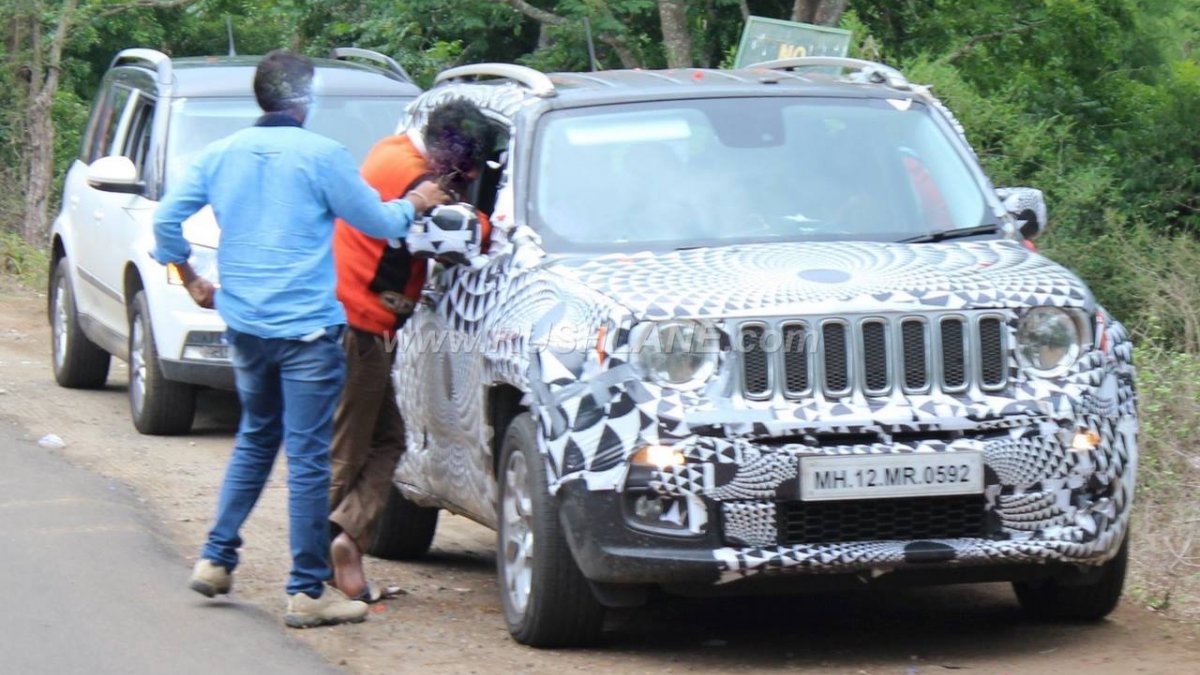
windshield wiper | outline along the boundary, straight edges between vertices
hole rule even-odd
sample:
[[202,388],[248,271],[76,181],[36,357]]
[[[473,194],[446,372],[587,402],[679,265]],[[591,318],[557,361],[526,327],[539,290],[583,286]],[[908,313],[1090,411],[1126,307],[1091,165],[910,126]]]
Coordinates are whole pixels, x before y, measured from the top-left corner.
[[946,240],[971,236],[976,235],[993,234],[999,231],[1001,226],[994,223],[971,227],[938,231],[900,240],[898,243],[925,243],[938,242]]

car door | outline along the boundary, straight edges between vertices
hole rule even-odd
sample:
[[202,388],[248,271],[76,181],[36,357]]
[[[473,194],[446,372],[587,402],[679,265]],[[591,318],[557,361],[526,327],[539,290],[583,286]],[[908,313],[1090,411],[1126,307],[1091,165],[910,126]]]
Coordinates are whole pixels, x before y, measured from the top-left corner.
[[112,153],[127,157],[133,163],[144,186],[141,194],[104,193],[99,207],[103,217],[95,230],[96,250],[104,252],[95,263],[95,274],[106,287],[117,290],[118,294],[106,294],[107,301],[101,304],[101,321],[124,334],[127,330],[127,303],[131,300],[124,295],[126,268],[135,256],[148,256],[153,246],[152,221],[157,202],[153,200],[156,180],[152,149],[153,129],[157,101],[143,89],[134,89],[125,107],[121,123],[122,129],[115,139]]
[[[490,383],[486,357],[489,341],[487,319],[496,298],[487,290],[495,286],[497,275],[503,274],[503,259],[493,254],[483,266],[474,269],[466,265],[437,266],[430,276],[422,300],[405,330],[409,342],[398,346],[408,352],[397,356],[414,382],[398,382],[402,408],[411,411],[417,441],[423,445],[419,479],[426,484],[426,490],[485,523],[495,523],[495,486],[491,476],[492,454],[487,432],[485,397]],[[502,167],[491,167],[470,186],[464,197],[486,215],[493,210]],[[505,147],[507,131],[500,138],[500,147]],[[415,397],[406,406],[405,396]]]
[[105,79],[90,126],[88,146],[84,148],[82,159],[84,166],[75,166],[70,173],[65,191],[74,232],[74,250],[69,252],[74,258],[74,265],[78,275],[76,284],[81,310],[92,319],[98,321],[110,333],[119,327],[102,317],[111,315],[111,305],[122,303],[121,287],[102,277],[101,270],[107,257],[112,255],[112,243],[103,236],[103,222],[106,215],[106,205],[113,200],[125,200],[128,196],[100,191],[88,184],[86,177],[88,166],[101,158],[112,154],[122,133],[121,125],[134,90],[126,85],[117,83],[111,77]]

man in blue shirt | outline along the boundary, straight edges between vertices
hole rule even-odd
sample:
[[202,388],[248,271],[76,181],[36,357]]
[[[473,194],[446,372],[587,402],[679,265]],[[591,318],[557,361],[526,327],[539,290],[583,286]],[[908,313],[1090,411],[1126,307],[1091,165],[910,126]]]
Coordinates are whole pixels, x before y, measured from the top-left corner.
[[[261,493],[282,442],[288,458],[290,541],[293,564],[288,583],[287,626],[300,627],[364,620],[368,608],[325,583],[330,577],[328,507],[332,421],[345,376],[344,354],[338,343],[346,317],[335,295],[335,276],[331,243],[335,216],[342,218],[371,237],[402,239],[416,215],[448,199],[435,182],[423,183],[400,199],[386,203],[364,182],[349,152],[341,144],[301,128],[312,100],[313,64],[305,57],[278,51],[267,54],[256,70],[253,89],[264,114],[255,124],[207,147],[182,181],[167,193],[155,215],[156,260],[176,265],[192,298],[203,307],[215,307],[227,325],[242,412],[237,438],[220,493],[216,518],[191,579],[190,588],[210,597],[229,592],[241,542],[239,531]],[[206,205],[211,205],[222,232],[218,251],[219,289],[196,275],[188,263],[190,248],[182,233],[182,222]]]

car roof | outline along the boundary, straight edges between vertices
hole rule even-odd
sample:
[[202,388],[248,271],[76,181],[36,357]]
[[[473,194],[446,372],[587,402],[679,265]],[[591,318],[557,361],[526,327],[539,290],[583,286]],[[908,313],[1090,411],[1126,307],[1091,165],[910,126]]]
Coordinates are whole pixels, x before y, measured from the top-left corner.
[[[168,94],[173,97],[238,97],[251,95],[254,72],[262,56],[221,56],[217,57],[188,57],[171,59],[172,76]],[[389,97],[416,96],[422,91],[417,86],[383,70],[344,61],[317,58],[312,60],[316,68],[315,91],[316,96],[370,96]],[[140,65],[122,67],[146,68]]]
[[595,106],[621,103],[725,97],[807,96],[841,98],[864,98],[918,99],[939,106],[926,87],[909,83],[899,71],[883,64],[837,57],[812,57],[776,61],[734,70],[698,68],[655,70],[628,69],[585,72],[542,73],[526,66],[497,63],[470,64],[449,69],[435,77],[435,86],[423,95],[409,112],[409,124],[420,123],[422,117],[444,100],[464,96],[497,116],[513,121],[520,110],[529,110],[533,114],[558,108]]
[[652,98],[689,98],[699,96],[752,96],[779,93],[851,97],[910,96],[909,92],[900,93],[897,88],[883,84],[850,80],[833,74],[809,71],[803,73],[761,68],[746,68],[731,70],[689,68],[664,70],[615,70],[591,72],[564,72],[547,74],[555,87],[556,97],[571,101],[603,103]]

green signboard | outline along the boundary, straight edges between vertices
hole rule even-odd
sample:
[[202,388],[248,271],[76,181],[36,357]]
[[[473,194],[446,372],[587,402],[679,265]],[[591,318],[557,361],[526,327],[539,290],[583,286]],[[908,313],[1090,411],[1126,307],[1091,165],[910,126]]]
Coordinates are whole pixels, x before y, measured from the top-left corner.
[[804,56],[827,56],[846,57],[851,37],[850,31],[834,28],[754,16],[750,16],[747,20],[733,67],[739,68],[762,62]]

